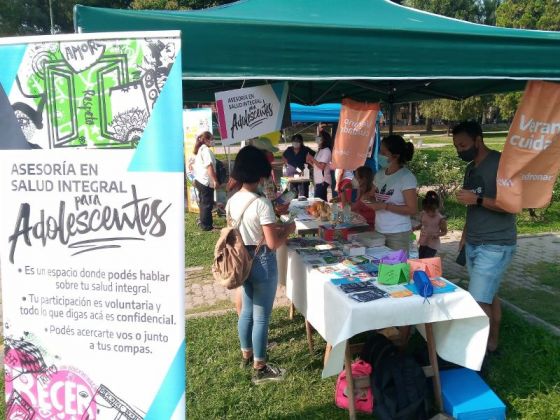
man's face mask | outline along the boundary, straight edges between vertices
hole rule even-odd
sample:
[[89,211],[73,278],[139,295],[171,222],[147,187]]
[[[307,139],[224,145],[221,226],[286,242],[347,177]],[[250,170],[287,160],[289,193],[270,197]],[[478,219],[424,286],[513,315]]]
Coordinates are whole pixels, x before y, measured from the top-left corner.
[[474,160],[476,157],[478,153],[478,149],[474,144],[472,147],[466,150],[460,151],[458,153],[459,158],[466,162],[470,162]]
[[300,144],[299,142],[294,142],[293,141],[292,146],[295,149],[299,149],[301,145]]

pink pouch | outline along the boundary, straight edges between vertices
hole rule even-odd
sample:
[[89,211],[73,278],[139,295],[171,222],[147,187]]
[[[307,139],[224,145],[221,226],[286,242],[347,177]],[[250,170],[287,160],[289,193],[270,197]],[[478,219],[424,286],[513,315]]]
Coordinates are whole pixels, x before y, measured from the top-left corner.
[[[372,372],[372,368],[370,364],[362,360],[358,360],[352,364],[351,368],[354,381],[354,394],[355,406],[357,411],[369,414],[373,413],[373,402],[374,404],[372,389],[370,383],[370,376]],[[347,382],[345,369],[338,376],[335,388],[335,403],[337,407],[344,409],[348,409]]]

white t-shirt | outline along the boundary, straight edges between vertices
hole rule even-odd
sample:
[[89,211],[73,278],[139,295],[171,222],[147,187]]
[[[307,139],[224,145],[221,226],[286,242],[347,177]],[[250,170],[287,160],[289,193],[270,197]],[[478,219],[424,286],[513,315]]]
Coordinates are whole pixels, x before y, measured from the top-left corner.
[[272,204],[270,200],[264,197],[260,197],[251,203],[245,212],[242,220],[239,225],[239,221],[241,214],[247,203],[255,197],[255,194],[245,191],[237,191],[228,201],[226,205],[226,211],[230,216],[240,232],[245,245],[258,245],[263,237],[263,232],[262,225],[268,225],[276,222],[276,218]]
[[331,159],[332,154],[330,149],[327,147],[318,151],[314,158],[319,162],[327,164],[324,170],[319,169],[318,167],[314,166],[313,171],[313,180],[315,185],[320,184],[324,182],[331,184],[331,171],[330,167]]
[[[403,167],[396,172],[390,175],[385,174],[385,169],[379,170],[374,176],[375,194],[376,200],[391,204],[400,205],[405,205],[403,191],[417,188],[417,179],[407,168]],[[398,233],[410,231],[412,229],[410,216],[397,214],[390,211],[382,210],[376,210],[375,229],[381,233]]]
[[213,182],[208,174],[207,167],[210,165],[212,165],[215,171],[216,167],[216,160],[214,155],[210,149],[207,145],[203,144],[199,149],[195,157],[194,166],[194,171],[195,179],[202,184],[209,187],[214,187]]

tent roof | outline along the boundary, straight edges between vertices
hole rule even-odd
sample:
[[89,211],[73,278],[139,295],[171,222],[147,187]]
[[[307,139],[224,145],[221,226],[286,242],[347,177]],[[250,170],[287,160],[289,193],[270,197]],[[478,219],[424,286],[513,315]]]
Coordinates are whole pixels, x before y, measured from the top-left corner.
[[438,97],[463,98],[471,95],[523,89],[525,81],[531,79],[560,80],[560,33],[501,28],[475,24],[436,15],[401,6],[386,0],[243,0],[223,6],[193,11],[120,10],[75,6],[75,27],[84,32],[128,31],[181,29],[182,33],[185,100],[196,101],[212,99],[213,91],[239,88],[242,80],[248,85],[277,80],[291,80],[292,100],[304,103],[338,102],[344,95],[362,100],[400,102]]

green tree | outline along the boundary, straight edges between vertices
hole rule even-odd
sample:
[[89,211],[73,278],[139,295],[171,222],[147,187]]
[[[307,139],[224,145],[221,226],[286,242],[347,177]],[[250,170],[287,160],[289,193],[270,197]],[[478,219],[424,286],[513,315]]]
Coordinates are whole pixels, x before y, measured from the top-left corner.
[[426,118],[437,119],[441,119],[447,124],[448,128],[456,122],[463,120],[474,119],[480,121],[484,119],[484,116],[489,106],[492,102],[492,96],[474,96],[461,101],[444,99],[440,99],[421,102],[419,110],[422,115]]
[[131,6],[134,9],[149,9],[172,10],[197,9],[212,7],[224,4],[231,3],[237,0],[133,0]]
[[530,29],[549,30],[556,31],[560,30],[560,2],[556,0],[505,0],[499,6],[496,13],[496,22],[498,26],[514,28]]
[[[51,33],[49,7],[49,0],[0,0],[0,36],[10,36],[27,35],[46,34]],[[54,29],[56,33],[70,33],[74,31],[73,24],[73,6],[78,3],[83,5],[113,8],[127,8],[130,4],[131,0],[51,0]]]
[[[530,29],[549,30],[556,31],[560,30],[560,3],[556,0],[505,0],[499,6],[496,12],[496,22],[498,26],[523,29]],[[496,104],[500,110],[500,115],[508,120],[512,119],[519,104],[522,94],[521,92],[516,92],[504,94],[496,95]]]
[[403,4],[410,7],[449,17],[474,22],[478,22],[480,19],[480,4],[475,0],[405,0]]

